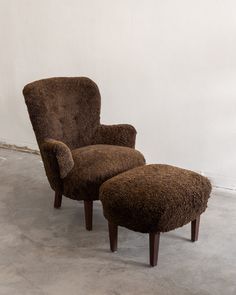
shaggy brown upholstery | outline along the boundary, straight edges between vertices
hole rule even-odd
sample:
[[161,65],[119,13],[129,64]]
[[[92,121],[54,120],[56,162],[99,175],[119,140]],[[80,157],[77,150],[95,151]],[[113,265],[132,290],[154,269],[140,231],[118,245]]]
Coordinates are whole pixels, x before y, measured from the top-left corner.
[[130,125],[114,125],[108,126],[100,124],[100,95],[98,87],[90,78],[81,77],[79,78],[52,78],[36,81],[25,86],[23,92],[32,124],[41,153],[48,179],[52,188],[57,192],[61,193],[67,197],[80,200],[93,200],[98,199],[98,190],[101,183],[109,178],[119,173],[144,164],[145,162],[143,155],[134,149],[135,143],[136,132],[135,128]]
[[155,232],[165,232],[182,226],[196,219],[199,215],[205,211],[211,190],[211,185],[208,179],[194,172],[187,170],[167,165],[148,165],[132,169],[108,180],[100,187],[100,199],[103,205],[104,215],[110,223],[126,227],[132,230],[146,233]]
[[90,146],[72,150],[72,156],[75,163],[74,167],[68,175],[63,180],[64,188],[63,193],[73,199],[84,199],[85,197],[88,199],[93,200],[95,196],[99,196],[99,188],[102,183],[115,175],[138,166],[143,165],[144,159],[141,153],[136,150],[126,147],[110,145],[92,145]]

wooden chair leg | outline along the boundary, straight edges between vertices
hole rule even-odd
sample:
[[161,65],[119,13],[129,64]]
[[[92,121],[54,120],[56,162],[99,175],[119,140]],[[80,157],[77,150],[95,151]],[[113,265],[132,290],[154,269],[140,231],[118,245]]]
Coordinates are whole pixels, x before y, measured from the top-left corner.
[[86,229],[89,231],[93,230],[92,229],[93,212],[93,201],[84,200],[84,205],[85,219]]
[[198,240],[199,230],[200,220],[200,216],[198,217],[194,220],[191,223],[191,241],[194,242]]
[[159,232],[155,233],[149,233],[149,243],[150,261],[150,265],[154,267],[155,266],[157,265],[158,257],[159,246],[160,234]]
[[62,199],[62,194],[57,192],[55,192],[54,207],[54,208],[58,208],[57,209],[61,207]]
[[110,250],[113,252],[117,251],[117,246],[118,230],[118,226],[111,223],[108,223],[109,232],[110,246]]

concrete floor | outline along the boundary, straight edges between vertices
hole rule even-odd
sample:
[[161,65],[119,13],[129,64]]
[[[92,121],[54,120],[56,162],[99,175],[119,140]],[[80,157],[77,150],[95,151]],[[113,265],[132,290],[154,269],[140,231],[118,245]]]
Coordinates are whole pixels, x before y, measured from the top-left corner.
[[96,202],[94,210],[94,228],[93,232],[87,232],[84,227],[83,203],[63,198],[63,207],[59,210],[53,209],[53,194],[47,182],[40,157],[36,155],[1,149],[0,151],[0,295],[34,295],[53,294],[88,295],[92,294],[111,295],[141,294],[186,295],[193,294],[236,295],[236,192],[215,190],[209,202],[209,207],[207,211],[202,217],[200,231],[200,240],[196,243],[190,243],[190,225],[168,233],[161,235],[159,259],[158,267],[152,269],[148,265],[148,236],[143,234],[135,233],[123,228],[119,229],[119,253],[113,253],[109,251],[107,224],[103,217],[100,203]]

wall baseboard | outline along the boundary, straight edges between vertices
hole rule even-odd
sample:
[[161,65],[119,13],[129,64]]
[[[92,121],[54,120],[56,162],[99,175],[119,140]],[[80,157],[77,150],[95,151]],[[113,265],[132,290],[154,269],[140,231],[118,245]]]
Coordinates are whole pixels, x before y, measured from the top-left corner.
[[[235,178],[227,177],[220,175],[215,174],[213,173],[200,171],[199,173],[209,178],[212,183],[213,187],[218,188],[231,190],[236,191],[236,180]],[[0,141],[0,148],[8,149],[23,152],[40,155],[40,154],[39,150],[35,149],[32,149],[26,146],[20,146],[13,144],[8,144],[4,142]]]
[[40,155],[40,154],[39,150],[29,148],[26,146],[21,146],[10,144],[6,144],[8,143],[2,142],[0,140],[0,148],[14,150],[18,151],[23,152],[34,154]]
[[212,183],[213,186],[217,188],[227,189],[230,190],[235,190],[236,192],[236,178],[228,177],[222,175],[218,175],[213,173],[207,172],[199,172],[203,175],[209,178]]
[[24,148],[26,149],[39,151],[38,145],[36,141],[37,140],[33,141],[20,140],[13,139],[9,137],[9,138],[0,137],[0,144],[5,146],[6,145],[15,146],[19,148]]

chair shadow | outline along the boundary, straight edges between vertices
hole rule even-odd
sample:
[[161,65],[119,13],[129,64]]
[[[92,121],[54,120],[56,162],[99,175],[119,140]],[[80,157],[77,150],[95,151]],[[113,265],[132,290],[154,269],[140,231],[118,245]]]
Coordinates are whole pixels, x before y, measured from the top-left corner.
[[174,233],[168,232],[170,233],[164,233],[165,237],[172,239],[180,240],[184,241],[191,242],[191,239],[189,238],[184,237],[176,234]]
[[151,268],[148,262],[146,263],[133,260],[129,259],[125,259],[116,256],[117,252],[112,252],[108,249],[97,248],[96,251],[101,252],[99,253],[107,254],[106,259],[114,263],[114,262],[122,264],[123,266],[127,265],[131,265],[137,267],[142,267]]

